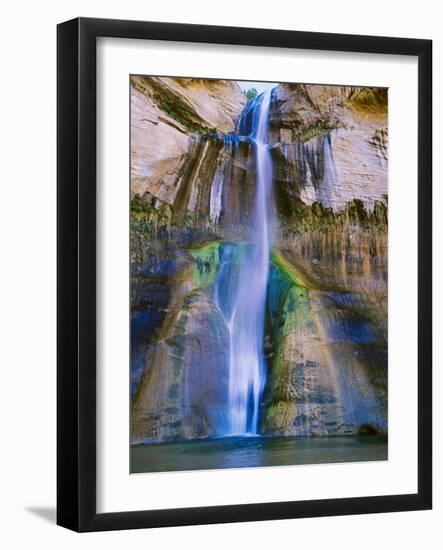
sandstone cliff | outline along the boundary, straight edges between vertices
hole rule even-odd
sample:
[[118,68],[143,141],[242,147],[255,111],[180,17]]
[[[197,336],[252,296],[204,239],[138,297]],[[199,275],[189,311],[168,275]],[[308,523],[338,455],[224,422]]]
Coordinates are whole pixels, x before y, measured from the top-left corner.
[[271,140],[275,143],[276,175],[283,202],[289,196],[296,196],[308,205],[316,201],[327,207],[339,210],[355,198],[362,200],[367,209],[372,209],[375,201],[384,201],[387,193],[387,89],[297,85],[282,84],[276,88],[271,117]]
[[212,132],[226,133],[234,130],[236,121],[246,101],[237,83],[233,81],[207,80],[132,76],[131,81],[131,190],[141,196],[146,195],[154,200],[155,206],[165,203],[173,205],[180,187],[180,180],[187,158],[202,155],[197,144],[200,135]]
[[[387,432],[387,134],[387,89],[281,84],[272,91],[269,136],[273,165],[273,205],[276,223],[267,301],[265,346],[267,378],[260,415],[260,432],[269,435],[324,435]],[[188,79],[133,77],[131,91],[131,280],[132,332],[131,363],[132,415],[131,427],[133,443],[222,436],[226,421],[229,335],[217,301],[223,262],[241,256],[241,241],[247,238],[255,192],[254,146],[249,137],[252,112],[235,82]]]

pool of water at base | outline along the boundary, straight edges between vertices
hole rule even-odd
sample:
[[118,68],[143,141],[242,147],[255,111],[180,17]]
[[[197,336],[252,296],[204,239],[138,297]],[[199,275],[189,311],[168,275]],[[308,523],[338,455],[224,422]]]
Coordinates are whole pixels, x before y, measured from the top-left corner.
[[130,455],[131,473],[179,471],[256,467],[337,463],[387,460],[388,456],[387,437],[382,435],[358,436],[307,437],[232,437],[181,442],[138,445],[132,445]]

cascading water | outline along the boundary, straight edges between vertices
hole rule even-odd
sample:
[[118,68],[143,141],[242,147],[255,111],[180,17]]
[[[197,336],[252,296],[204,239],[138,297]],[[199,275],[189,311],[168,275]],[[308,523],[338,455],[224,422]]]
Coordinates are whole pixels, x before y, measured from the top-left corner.
[[[253,435],[258,433],[259,405],[266,377],[263,351],[264,335],[265,307],[269,270],[271,231],[271,210],[270,206],[272,177],[272,163],[267,141],[269,108],[271,99],[271,92],[267,91],[249,105],[243,116],[250,119],[248,123],[252,129],[248,138],[252,141],[255,151],[256,175],[255,206],[251,222],[250,242],[242,245],[235,245],[225,251],[220,272],[220,280],[223,286],[217,290],[219,306],[224,313],[230,336],[229,367],[228,424],[227,429],[228,435]],[[245,120],[240,120],[239,133],[245,129]],[[223,294],[223,307],[220,306],[220,294]]]

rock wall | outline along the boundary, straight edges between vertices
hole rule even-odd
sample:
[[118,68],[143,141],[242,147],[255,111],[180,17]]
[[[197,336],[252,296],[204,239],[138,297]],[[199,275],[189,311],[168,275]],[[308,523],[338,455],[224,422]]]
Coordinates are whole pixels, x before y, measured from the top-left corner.
[[133,345],[133,353],[139,360],[140,369],[132,369],[132,416],[131,431],[132,443],[202,438],[224,434],[227,420],[226,413],[228,374],[226,359],[226,350],[228,343],[227,329],[221,314],[214,301],[214,281],[219,268],[219,242],[186,251],[157,242],[144,247],[143,258],[139,258],[140,266],[150,265],[157,277],[157,288],[151,289],[152,277],[145,273],[134,277],[132,304],[137,303],[139,311],[157,312],[161,286],[169,291],[168,298],[164,303],[162,320],[145,318],[144,333],[151,335],[149,340]]
[[307,232],[292,242],[287,241],[280,252],[275,252],[269,287],[268,310],[268,383],[263,404],[262,433],[285,435],[318,435],[353,434],[370,430],[380,433],[387,432],[387,295],[386,278],[387,244],[386,233],[379,231],[363,231],[357,226],[350,226],[325,233]]
[[316,201],[337,211],[356,198],[363,201],[366,208],[372,209],[375,201],[384,201],[387,194],[387,90],[380,88],[362,88],[282,84],[275,89],[271,120],[271,141],[275,143],[274,154],[276,170],[277,192],[283,195],[282,201],[296,197],[306,204],[311,204]]
[[202,154],[201,137],[213,133],[227,133],[234,130],[236,121],[246,101],[237,83],[229,81],[147,77],[134,75],[131,79],[131,189],[133,193],[151,199],[157,208],[162,204],[174,205],[177,195],[181,190],[183,181],[187,182],[190,177],[189,169],[190,159],[198,158],[198,164],[206,162]]
[[[253,145],[248,138],[250,120],[243,115],[242,128],[237,128],[245,100],[236,83],[226,81],[133,77],[131,92],[131,191],[146,203],[151,215],[167,213],[165,226],[176,224],[208,229],[222,237],[240,237],[244,232],[242,226],[247,225],[254,198],[254,182]],[[377,203],[387,205],[387,90],[383,89],[280,84],[273,92],[270,117],[270,139],[273,159],[275,203],[280,224],[292,226],[299,222],[299,209],[317,203],[338,213],[357,198],[368,211],[372,211]]]

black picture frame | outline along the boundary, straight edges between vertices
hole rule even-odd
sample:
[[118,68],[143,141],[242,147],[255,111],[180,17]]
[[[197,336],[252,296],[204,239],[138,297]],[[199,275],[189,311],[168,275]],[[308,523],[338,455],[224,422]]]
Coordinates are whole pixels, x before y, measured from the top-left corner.
[[[57,34],[58,61],[57,128],[58,232],[57,255],[58,283],[57,424],[57,524],[79,532],[294,518],[431,509],[432,503],[432,208],[432,44],[430,40],[303,32],[117,20],[79,18],[59,24]],[[418,358],[418,490],[416,494],[234,505],[109,513],[96,513],[96,252],[96,41],[98,37],[144,39],[219,44],[259,46],[329,51],[407,55],[418,57]]]

